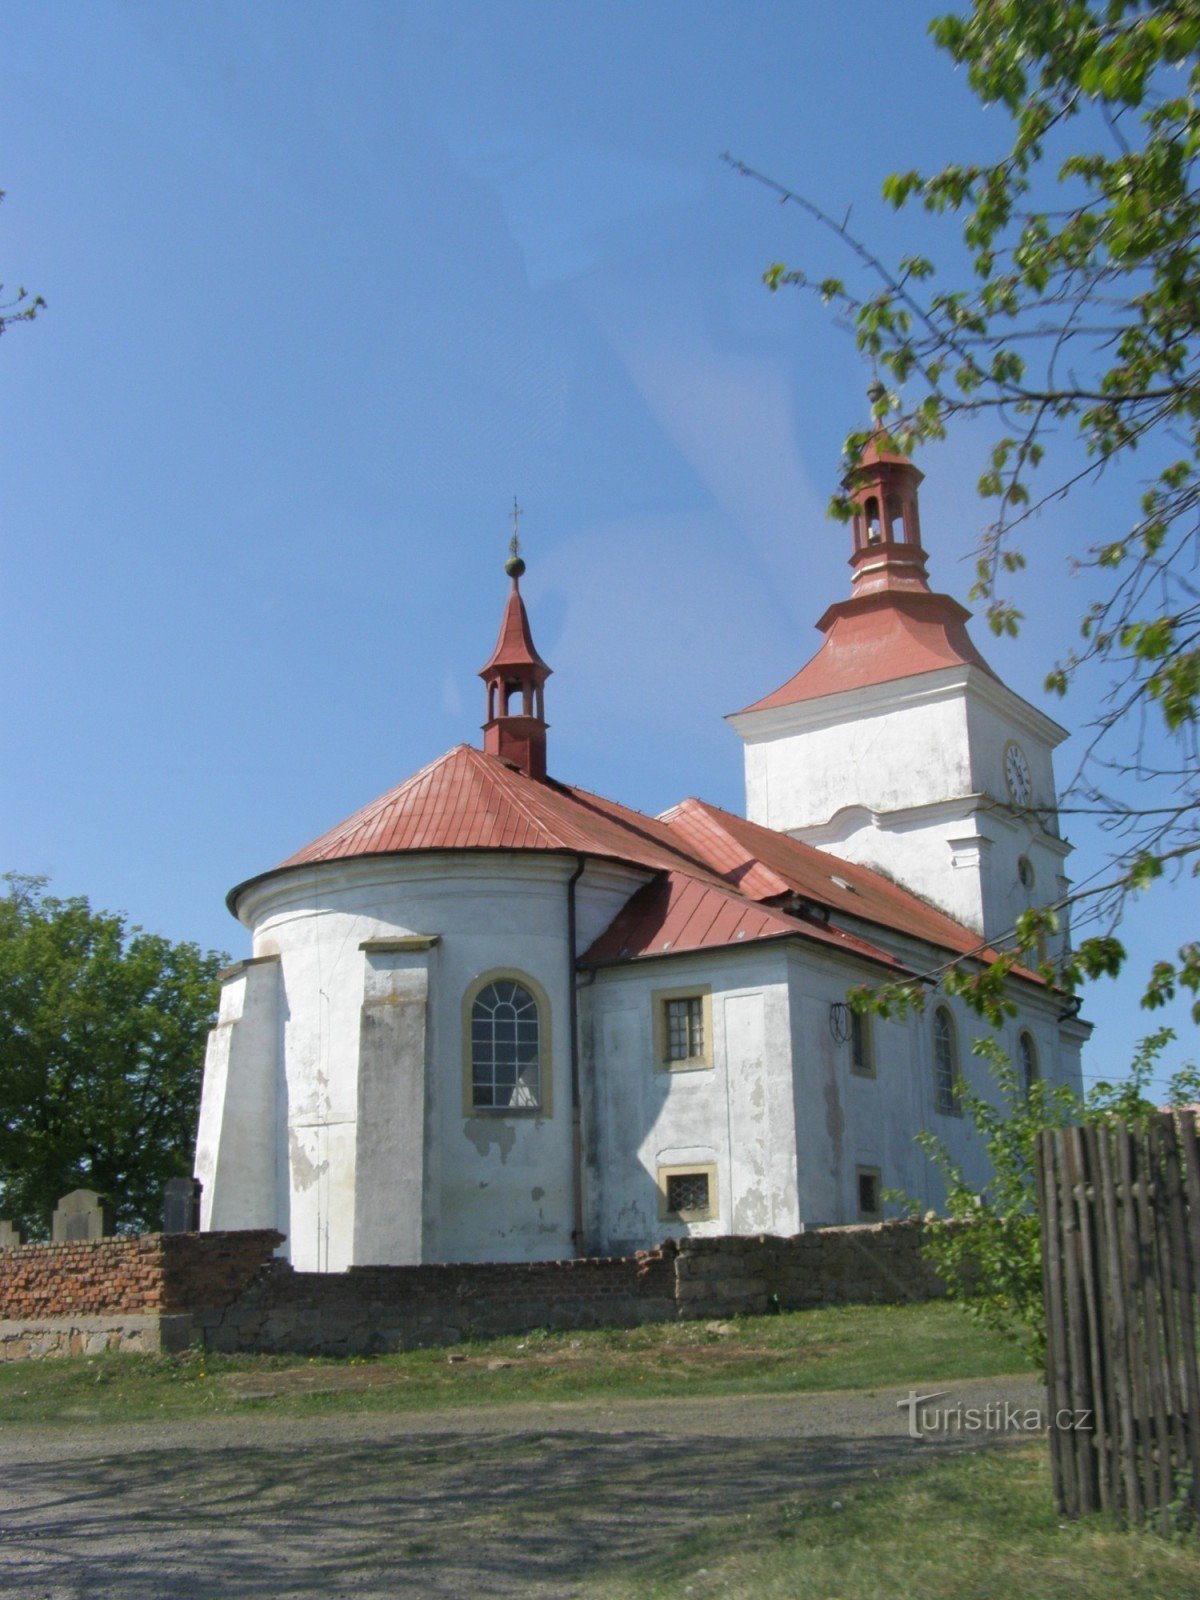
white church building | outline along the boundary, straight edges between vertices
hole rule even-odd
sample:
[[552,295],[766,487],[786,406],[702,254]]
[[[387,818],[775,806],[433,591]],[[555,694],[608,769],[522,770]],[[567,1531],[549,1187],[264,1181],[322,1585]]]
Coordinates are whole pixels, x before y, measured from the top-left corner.
[[[969,1048],[985,1024],[935,983],[949,961],[994,956],[1024,908],[1062,897],[1067,845],[1058,832],[1052,753],[1065,732],[997,679],[967,635],[967,611],[928,585],[918,512],[919,470],[906,458],[873,445],[849,482],[854,503],[851,593],[821,617],[822,646],[789,682],[728,719],[745,745],[746,817],[690,798],[656,818],[553,779],[548,770],[544,689],[551,670],[535,650],[514,556],[499,639],[486,667],[482,750],[463,743],[283,862],[231,890],[229,907],[252,935],[252,955],[224,973],[219,1016],[207,1052],[196,1161],[205,1229],[277,1227],[296,1268],[334,1272],[357,1264],[532,1260],[631,1252],[683,1234],[797,1233],[802,1227],[880,1219],[887,1188],[938,1202],[941,1187],[915,1136],[931,1129],[982,1185],[987,1163],[955,1093],[959,1074],[982,1090],[986,1073]],[[1084,1025],[1061,994],[1019,969],[1008,981],[1018,1013],[998,1034],[1022,1074],[1079,1087]],[[845,1003],[850,988],[909,977],[924,985],[926,1008],[900,1018],[858,1017]]]

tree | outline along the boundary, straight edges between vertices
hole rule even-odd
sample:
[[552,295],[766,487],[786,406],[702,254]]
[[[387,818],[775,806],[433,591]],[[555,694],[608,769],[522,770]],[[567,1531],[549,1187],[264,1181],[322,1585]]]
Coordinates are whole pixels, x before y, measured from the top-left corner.
[[[927,1132],[919,1140],[946,1182],[946,1215],[925,1214],[924,1252],[946,1284],[948,1293],[976,1322],[1015,1340],[1040,1362],[1045,1358],[1045,1316],[1042,1275],[1042,1236],[1037,1207],[1035,1162],[1038,1133],[1046,1129],[1115,1120],[1128,1124],[1142,1123],[1159,1108],[1147,1095],[1158,1058],[1175,1034],[1164,1028],[1143,1039],[1127,1076],[1117,1083],[1097,1082],[1083,1098],[1066,1086],[1021,1082],[1008,1057],[991,1038],[978,1040],[973,1051],[985,1060],[997,1093],[995,1101],[977,1093],[962,1079],[956,1088],[961,1106],[983,1141],[993,1174],[982,1194],[969,1184],[943,1141]],[[1181,1106],[1200,1098],[1200,1071],[1188,1064],[1170,1079],[1167,1102]],[[915,1215],[923,1211],[923,1203],[901,1195]]]
[[[884,379],[872,389],[874,426],[907,451],[967,416],[992,416],[1002,430],[978,485],[996,512],[981,541],[973,598],[983,599],[994,631],[1015,634],[1022,620],[1003,583],[1024,564],[1019,535],[1031,518],[1075,487],[1135,455],[1153,460],[1139,500],[1077,561],[1094,569],[1105,587],[1081,620],[1079,645],[1049,674],[1046,687],[1062,694],[1090,667],[1105,672],[1106,694],[1066,808],[1098,814],[1114,839],[1111,880],[1073,899],[1098,931],[1081,941],[1052,979],[1068,989],[1084,976],[1117,972],[1126,954],[1113,932],[1128,895],[1166,872],[1197,871],[1200,848],[1200,780],[1195,739],[1200,692],[1200,594],[1193,567],[1200,533],[1200,103],[1200,0],[975,0],[968,13],[935,20],[933,38],[966,72],[977,99],[1008,111],[1012,142],[999,160],[893,174],[883,186],[890,203],[958,217],[972,274],[966,283],[942,284],[933,261],[914,252],[892,267],[812,201],[733,161],[735,167],[801,207],[840,238],[869,276],[867,293],[776,263],[764,274],[768,286],[810,289],[853,321],[858,344]],[[1192,942],[1154,965],[1142,1001],[1152,1007],[1189,990],[1200,1022],[1200,943]],[[1001,1006],[1003,970],[952,979],[985,1009]],[[1063,908],[1052,904],[1028,915],[1014,932],[1017,949],[1028,953]],[[847,465],[856,465],[871,434],[858,431],[847,440]],[[1172,754],[1164,760],[1152,752],[1148,730],[1166,734]],[[834,514],[849,515],[845,497],[834,497]]]
[[94,1188],[110,1197],[119,1229],[135,1231],[159,1227],[163,1186],[168,1178],[190,1173],[206,1033],[215,1018],[218,970],[229,957],[128,928],[124,916],[92,910],[85,898],[58,899],[47,895],[45,880],[9,874],[0,904],[0,1214],[21,1224],[34,1236],[46,1235],[55,1201],[75,1187]]
[[[8,326],[14,323],[31,321],[35,319],[39,311],[45,308],[45,300],[39,295],[30,295],[24,287],[19,287],[12,299],[4,300],[5,286],[0,282],[0,335],[6,330]],[[5,198],[4,191],[0,190],[0,204]]]

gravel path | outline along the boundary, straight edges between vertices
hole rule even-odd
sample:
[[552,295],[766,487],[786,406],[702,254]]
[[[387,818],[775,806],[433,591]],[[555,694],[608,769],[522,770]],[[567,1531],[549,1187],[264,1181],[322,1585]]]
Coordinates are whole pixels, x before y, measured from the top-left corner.
[[[725,1397],[705,1400],[553,1403],[397,1414],[371,1413],[324,1417],[222,1417],[202,1422],[87,1427],[70,1433],[11,1429],[0,1440],[0,1596],[31,1600],[404,1600],[528,1596],[566,1600],[584,1579],[646,1558],[709,1517],[742,1515],[779,1496],[824,1495],[865,1474],[918,1465],[937,1453],[983,1443],[981,1434],[913,1442],[897,1404],[906,1390],[800,1396]],[[1038,1386],[1023,1378],[948,1384],[946,1403],[1039,1405]]]

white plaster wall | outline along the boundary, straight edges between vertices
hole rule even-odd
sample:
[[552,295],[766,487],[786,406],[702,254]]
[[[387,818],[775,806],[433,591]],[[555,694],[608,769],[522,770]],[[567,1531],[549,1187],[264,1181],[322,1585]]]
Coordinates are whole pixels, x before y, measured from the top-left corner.
[[276,1118],[279,1072],[279,1031],[280,967],[277,959],[241,962],[223,975],[217,1022],[208,1039],[194,1170],[201,1183],[201,1226],[205,1229],[278,1228],[283,1208],[278,1190],[278,1128]]
[[[429,1074],[425,1104],[422,1258],[426,1260],[523,1260],[569,1256],[573,1243],[566,885],[577,860],[541,853],[457,852],[325,864],[281,874],[243,892],[238,914],[253,931],[255,954],[280,957],[284,1095],[277,1116],[286,1137],[287,1250],[294,1264],[305,1270],[341,1270],[354,1262],[355,1208],[372,1201],[356,1187],[359,1040],[367,964],[362,942],[422,934],[440,939],[430,966],[427,1025]],[[550,1001],[551,1114],[465,1112],[461,1016],[463,996],[479,974],[498,968],[526,973],[540,984]],[[577,887],[577,944],[585,948],[648,874],[592,862]],[[373,1203],[390,1206],[397,1196],[384,1192]],[[379,1230],[360,1229],[360,1236],[379,1237]]]
[[[1023,909],[1060,898],[1065,886],[1063,863],[1068,847],[1058,838],[1052,750],[1064,735],[1055,723],[975,668],[953,668],[730,719],[744,741],[748,817],[849,860],[882,871],[990,940],[1005,937]],[[1043,816],[1013,811],[1003,771],[1005,747],[1016,737],[1032,768],[1033,805],[1047,808]],[[1019,883],[1016,864],[1023,853],[1033,863],[1036,881],[1031,895]]]
[[[1021,1010],[997,1032],[959,1001],[931,994],[925,1013],[901,1018],[870,1018],[876,1075],[866,1078],[851,1071],[850,1045],[836,1041],[830,1026],[830,1007],[867,974],[797,946],[789,951],[798,1183],[801,1218],[807,1227],[858,1222],[856,1178],[858,1166],[879,1168],[882,1188],[899,1190],[937,1209],[945,1200],[941,1177],[916,1140],[922,1129],[937,1135],[973,1185],[982,1188],[991,1176],[985,1150],[969,1119],[936,1111],[932,1034],[934,1006],[945,1004],[955,1021],[960,1071],[973,1090],[998,1105],[1000,1099],[984,1062],[970,1053],[973,1040],[993,1033],[1015,1063],[1020,1030],[1027,1028],[1036,1041],[1042,1078],[1052,1084],[1066,1084],[1080,1092],[1080,1025],[1058,1022],[1058,1001],[1014,984]],[[899,1214],[901,1207],[888,1206],[887,1215]]]
[[[589,1086],[587,1197],[591,1246],[609,1254],[653,1246],[667,1235],[795,1231],[798,1223],[792,1114],[789,1012],[781,949],[761,947],[678,959],[657,959],[602,970],[581,993]],[[713,1066],[672,1072],[657,1066],[654,1047],[654,992],[691,984],[711,984]],[[718,1215],[711,1220],[686,1223],[660,1220],[657,1181],[659,1167],[711,1163],[717,1168]]]
[[899,695],[892,684],[830,696],[798,706],[741,715],[731,720],[745,743],[747,816],[753,821],[788,833],[823,825],[849,804],[883,815],[972,793],[967,717],[960,679],[945,682],[941,673],[922,676],[939,680],[918,694]]

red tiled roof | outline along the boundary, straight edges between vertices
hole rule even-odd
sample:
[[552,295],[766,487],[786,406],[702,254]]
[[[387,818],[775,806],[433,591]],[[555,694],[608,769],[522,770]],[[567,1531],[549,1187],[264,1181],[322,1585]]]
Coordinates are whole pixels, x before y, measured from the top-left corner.
[[868,867],[852,864],[808,844],[696,799],[687,799],[663,817],[684,846],[750,897],[767,899],[790,892],[853,918],[914,936],[957,955],[977,954],[985,961],[997,959],[998,951],[980,945],[979,936],[924,900]]
[[581,959],[583,965],[599,965],[622,960],[681,953],[767,939],[797,937],[831,946],[902,972],[907,971],[895,958],[864,940],[836,928],[791,915],[774,908],[750,902],[735,890],[718,887],[686,874],[673,872],[655,879],[636,893]]
[[804,701],[845,690],[879,684],[959,664],[974,665],[993,677],[993,672],[971,640],[965,625],[971,614],[946,595],[888,590],[853,597],[830,607],[818,625],[826,636],[819,650],[799,672],[778,689],[743,709],[757,711]]

